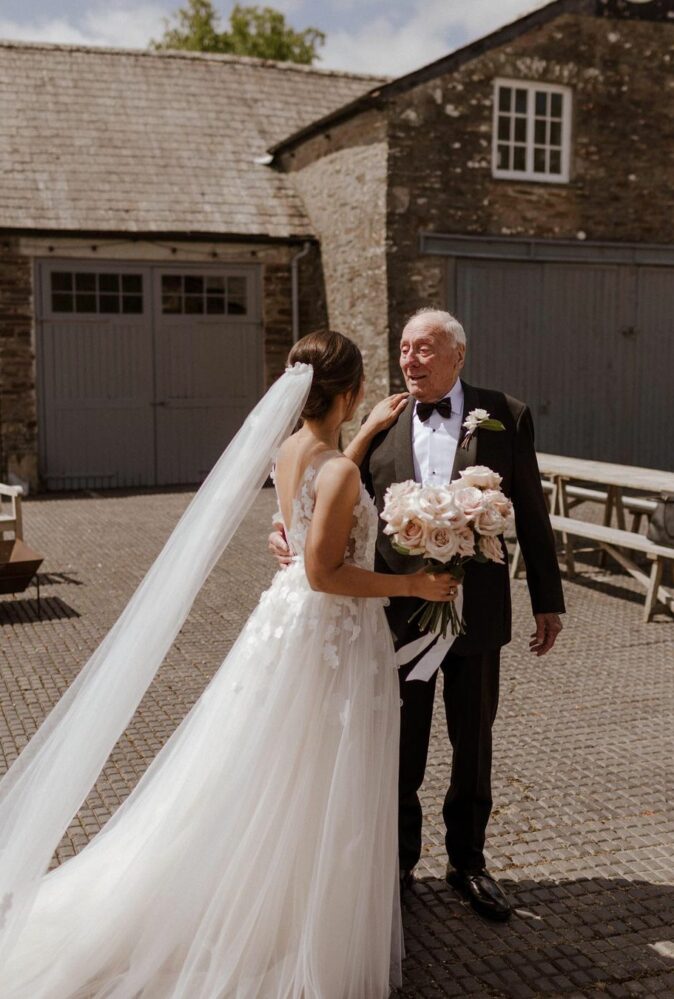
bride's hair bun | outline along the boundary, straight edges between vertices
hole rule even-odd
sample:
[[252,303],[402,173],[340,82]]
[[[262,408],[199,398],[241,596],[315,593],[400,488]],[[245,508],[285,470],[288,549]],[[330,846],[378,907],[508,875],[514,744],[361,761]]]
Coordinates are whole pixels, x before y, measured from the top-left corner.
[[321,419],[327,414],[336,396],[348,392],[355,396],[359,389],[363,378],[363,364],[361,352],[356,344],[347,337],[337,331],[318,331],[309,334],[298,341],[292,348],[288,357],[288,364],[301,363],[311,364],[313,368],[312,386],[305,406],[301,414],[304,419]]

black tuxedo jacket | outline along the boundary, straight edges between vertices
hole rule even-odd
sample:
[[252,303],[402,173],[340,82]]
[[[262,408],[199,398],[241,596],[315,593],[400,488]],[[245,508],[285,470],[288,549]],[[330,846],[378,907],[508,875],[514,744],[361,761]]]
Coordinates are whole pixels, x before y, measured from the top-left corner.
[[[526,566],[528,584],[533,612],[565,612],[562,587],[554,540],[536,458],[532,417],[525,404],[501,392],[473,387],[462,381],[464,392],[464,420],[471,409],[482,408],[505,425],[505,431],[476,430],[467,449],[457,448],[451,479],[458,478],[461,470],[472,465],[485,465],[502,475],[502,491],[513,500],[517,534]],[[509,642],[511,637],[511,606],[508,564],[470,562],[466,568],[463,611],[467,633],[454,641],[452,652],[458,655],[469,655],[497,648]],[[374,438],[361,467],[363,481],[381,514],[386,489],[392,483],[415,478],[412,447],[412,422],[415,401],[411,399],[394,425]],[[380,520],[376,549],[375,570],[402,574],[415,571],[423,565],[423,559],[397,554],[384,530],[385,523]],[[393,598],[388,609],[389,622],[398,646],[419,636],[418,623],[409,624],[408,618],[419,605],[417,598]]]

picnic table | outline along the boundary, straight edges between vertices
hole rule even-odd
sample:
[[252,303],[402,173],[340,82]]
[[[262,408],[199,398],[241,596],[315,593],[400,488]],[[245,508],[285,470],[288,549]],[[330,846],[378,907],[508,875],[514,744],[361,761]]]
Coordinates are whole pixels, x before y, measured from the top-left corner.
[[[674,472],[545,453],[537,455],[544,488],[550,497],[551,522],[554,530],[562,535],[567,574],[572,577],[575,571],[572,537],[580,537],[594,542],[617,562],[646,589],[644,616],[649,621],[658,600],[674,610],[674,594],[661,584],[664,565],[674,565],[674,549],[652,543],[640,531],[642,518],[654,511],[660,493],[674,493]],[[572,507],[586,500],[603,505],[603,524],[570,517]],[[627,552],[640,552],[652,560],[651,571],[647,575]],[[520,566],[521,555],[518,544],[510,571],[514,579]],[[626,519],[628,512],[633,516],[628,530]],[[611,526],[615,515],[616,526]]]

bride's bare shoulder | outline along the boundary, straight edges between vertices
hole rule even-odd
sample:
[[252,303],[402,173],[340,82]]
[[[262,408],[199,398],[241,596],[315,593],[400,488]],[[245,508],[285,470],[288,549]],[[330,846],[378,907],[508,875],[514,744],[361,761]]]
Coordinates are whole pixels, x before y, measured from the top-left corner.
[[359,466],[341,452],[333,452],[325,457],[317,474],[315,488],[324,490],[337,491],[344,489],[351,491],[358,487],[360,482],[360,473]]

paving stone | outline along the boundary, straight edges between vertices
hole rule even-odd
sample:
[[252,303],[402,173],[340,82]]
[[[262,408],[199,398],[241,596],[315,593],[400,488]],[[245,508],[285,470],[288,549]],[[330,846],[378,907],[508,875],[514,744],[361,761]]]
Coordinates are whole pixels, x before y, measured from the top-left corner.
[[[566,585],[568,612],[557,649],[538,661],[526,653],[532,617],[525,582],[513,584],[514,640],[503,652],[501,702],[495,727],[494,810],[487,840],[488,861],[518,910],[507,925],[482,921],[444,882],[444,832],[441,810],[452,761],[438,695],[423,802],[425,812],[424,851],[415,888],[405,896],[403,911],[407,954],[402,997],[585,997],[674,996],[674,767],[674,619],[661,611],[648,626],[641,622],[641,600],[620,599],[616,594],[637,594],[636,583],[579,561],[579,580]],[[12,761],[116,619],[191,498],[190,490],[61,496],[28,498],[24,506],[27,542],[46,555],[41,577],[42,615],[38,620],[34,590],[14,598],[0,596],[0,767]],[[272,493],[263,491],[223,559],[215,567],[158,675],[56,853],[54,866],[82,848],[121,803],[215,672],[274,570],[266,551],[267,526],[274,505]]]

